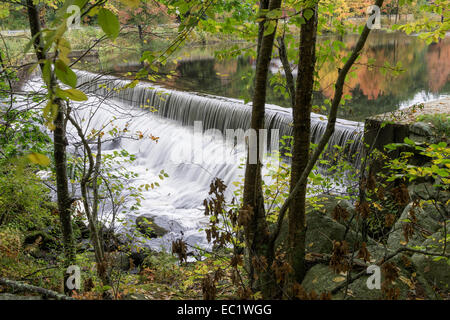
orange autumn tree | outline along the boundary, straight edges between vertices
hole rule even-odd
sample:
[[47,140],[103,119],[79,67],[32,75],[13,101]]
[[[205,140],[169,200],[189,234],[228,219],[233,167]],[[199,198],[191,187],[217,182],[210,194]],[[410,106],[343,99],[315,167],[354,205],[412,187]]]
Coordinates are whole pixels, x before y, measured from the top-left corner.
[[153,0],[132,1],[126,0],[116,0],[112,2],[117,11],[121,25],[139,29],[138,30],[138,36],[142,47],[146,41],[145,38],[147,34],[152,33],[151,28],[155,28],[155,25],[169,23],[174,17],[170,16],[167,11],[167,7],[163,4]]

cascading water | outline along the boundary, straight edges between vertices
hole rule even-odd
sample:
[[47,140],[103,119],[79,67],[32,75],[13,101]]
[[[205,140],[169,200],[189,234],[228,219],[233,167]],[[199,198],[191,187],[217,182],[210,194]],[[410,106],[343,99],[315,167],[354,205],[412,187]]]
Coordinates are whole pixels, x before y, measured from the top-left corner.
[[[129,139],[122,137],[106,142],[102,148],[104,153],[111,153],[124,149],[137,157],[130,170],[139,175],[128,180],[129,184],[136,187],[158,180],[158,174],[162,168],[169,174],[169,178],[161,182],[159,188],[142,191],[142,205],[134,216],[124,215],[132,220],[139,215],[153,216],[156,224],[168,230],[167,234],[160,238],[150,240],[146,243],[155,250],[163,246],[167,248],[171,241],[181,237],[190,245],[198,245],[208,247],[204,233],[199,231],[209,219],[203,215],[202,202],[208,195],[210,182],[216,177],[221,178],[228,187],[228,196],[233,192],[233,182],[239,180],[244,171],[238,166],[246,156],[244,145],[225,144],[222,135],[226,129],[248,129],[250,123],[251,107],[237,100],[180,92],[142,83],[132,88],[123,88],[131,82],[77,70],[79,88],[89,94],[89,101],[82,103],[73,103],[73,114],[84,127],[85,132],[95,129],[107,132],[114,128],[127,128],[128,132],[141,132],[143,136],[151,135],[159,138],[157,143],[150,139]],[[339,119],[330,145],[345,146],[349,155],[361,149],[362,124]],[[266,114],[266,129],[279,129],[279,137],[292,134],[292,116],[288,110],[269,104]],[[326,121],[319,115],[313,114],[312,132],[313,142],[317,143],[325,129]],[[204,133],[196,131],[194,125],[196,121],[201,121],[203,131],[216,128],[220,136],[210,130]],[[68,137],[76,141],[76,131],[69,126]],[[151,106],[155,112],[150,112],[143,106]],[[41,86],[42,82],[32,85],[34,89]],[[196,161],[200,152],[202,156],[200,161]]]
[[[250,127],[251,111],[251,106],[238,100],[227,98],[183,92],[153,86],[143,83],[137,84],[134,88],[120,90],[129,84],[130,80],[123,80],[109,76],[103,76],[83,71],[77,71],[81,89],[127,103],[136,107],[150,106],[162,117],[176,120],[184,126],[193,126],[195,121],[201,121],[204,130],[211,129],[217,129],[224,133],[226,129],[241,129],[246,130]],[[335,131],[328,144],[330,150],[335,145],[342,147],[348,159],[355,163],[359,163],[362,147],[363,123],[339,119],[336,124]],[[280,137],[292,135],[292,110],[273,105],[266,105],[265,126],[269,133],[272,129],[278,129]],[[325,116],[313,113],[311,126],[312,136],[312,142],[317,144],[325,131],[327,122]]]

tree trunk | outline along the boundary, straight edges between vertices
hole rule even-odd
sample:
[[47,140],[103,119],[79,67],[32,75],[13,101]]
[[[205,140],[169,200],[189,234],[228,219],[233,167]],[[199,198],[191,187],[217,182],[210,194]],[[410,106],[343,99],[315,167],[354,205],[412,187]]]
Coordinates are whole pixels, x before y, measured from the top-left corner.
[[[291,193],[306,167],[309,157],[311,129],[311,119],[312,99],[316,58],[316,48],[317,26],[318,17],[317,5],[311,9],[315,14],[301,26],[299,55],[298,74],[296,86],[295,103],[293,110],[293,135],[294,141],[293,145],[291,173]],[[293,270],[292,274],[288,278],[288,285],[296,282],[301,283],[305,274],[305,245],[306,223],[305,219],[306,193],[307,181],[301,184],[300,190],[293,198],[289,208],[288,261]]]
[[142,48],[144,45],[143,29],[141,25],[138,25],[138,29],[139,37],[141,45]]
[[[94,249],[97,268],[97,272],[104,286],[111,286],[111,281],[104,250],[104,245],[102,239],[102,233],[99,227],[98,214],[99,197],[98,196],[98,185],[97,180],[100,173],[101,161],[101,136],[99,133],[97,140],[97,153],[94,161],[94,155],[80,125],[69,114],[68,119],[76,129],[84,147],[84,153],[88,160],[88,169],[84,169],[82,178],[80,184],[83,204],[88,221],[91,241]],[[92,182],[93,192],[93,198],[91,203],[89,203],[88,184]],[[110,297],[107,291],[105,291],[103,297],[109,299]]]
[[399,20],[399,13],[400,15],[399,10],[399,0],[397,0],[396,7],[396,11],[395,24],[397,24]]
[[[75,255],[71,217],[71,198],[69,194],[67,172],[66,149],[67,144],[65,126],[66,128],[65,110],[63,101],[59,99],[55,99],[54,103],[58,104],[58,110],[56,118],[54,122],[55,126],[53,144],[54,142],[54,155],[56,179],[57,195],[58,207],[61,226],[63,239],[65,257],[64,266],[67,267],[74,264],[75,259]],[[43,43],[38,11],[32,0],[27,0],[27,6],[31,35],[34,39],[34,44],[35,53],[40,64],[41,71],[43,67],[43,62],[47,57],[43,49]],[[69,275],[64,272],[64,286],[66,294],[71,292],[66,286],[66,281]],[[55,85],[54,78],[51,85]],[[51,87],[47,90],[52,90],[55,88]]]
[[[257,147],[257,160],[255,164],[249,163],[250,155],[251,151],[249,149],[245,174],[245,180],[243,200],[243,212],[249,215],[250,219],[245,228],[245,238],[247,247],[249,251],[248,258],[248,263],[250,270],[250,275],[253,289],[262,292],[264,298],[270,298],[276,295],[276,282],[270,269],[273,252],[269,251],[268,241],[270,237],[268,227],[265,216],[264,201],[261,179],[261,160],[260,147],[263,148],[260,144],[260,129],[264,129],[266,92],[269,68],[276,31],[276,25],[274,31],[270,34],[264,35],[264,28],[260,29],[260,34],[258,38],[258,53],[255,77],[255,89],[253,97],[251,127],[257,135],[256,143]],[[271,0],[268,9],[273,10],[280,8],[281,4],[281,0]],[[251,141],[249,145],[252,146]]]

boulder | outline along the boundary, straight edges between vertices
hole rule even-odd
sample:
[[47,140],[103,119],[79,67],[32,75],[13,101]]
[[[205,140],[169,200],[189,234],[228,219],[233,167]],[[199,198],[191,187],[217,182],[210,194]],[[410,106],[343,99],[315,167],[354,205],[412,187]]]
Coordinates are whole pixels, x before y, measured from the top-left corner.
[[332,280],[338,275],[333,273],[332,269],[328,265],[320,264],[316,264],[308,270],[301,284],[305,291],[309,293],[314,290],[318,294],[330,292],[333,288],[334,289],[338,284]]
[[123,252],[115,252],[111,253],[111,258],[113,266],[123,271],[128,271],[130,268],[130,257],[127,253]]
[[88,226],[82,221],[78,219],[74,221],[74,222],[80,233],[81,240],[82,239],[88,239],[90,235],[90,232]]
[[[337,274],[327,265],[317,264],[308,271],[302,283],[302,287],[308,292],[315,291],[318,295],[329,292],[346,281],[346,274]],[[410,299],[419,298],[421,299],[436,298],[435,294],[424,278],[409,271],[396,264],[399,271],[399,278],[390,286],[400,289],[399,299]],[[344,295],[344,288],[331,297],[336,300],[344,299],[357,300],[377,300],[384,299],[383,292],[378,288],[368,289],[367,280],[373,274],[367,274],[353,281],[348,287],[347,295]],[[360,271],[351,273],[355,277]],[[383,281],[383,274],[381,274],[381,284]]]
[[414,183],[408,186],[408,190],[410,195],[412,199],[417,199],[424,200],[435,199],[441,202],[445,203],[449,197],[449,193],[438,189],[433,186],[435,184],[441,184],[441,181],[428,181],[424,182]]
[[[333,248],[333,240],[340,241],[344,240],[344,236],[346,231],[346,227],[322,213],[315,211],[307,213],[306,218],[307,225],[306,240],[306,248],[307,252],[326,253],[331,253]],[[345,239],[349,244],[350,248],[359,238],[356,232],[349,230],[346,235]]]
[[[356,213],[355,207],[348,201],[343,199],[339,199],[337,196],[324,194],[318,196],[318,200],[317,202],[318,208],[309,208],[314,211],[318,211],[324,213],[329,217],[333,219],[333,213],[335,209],[339,206],[341,210],[345,210],[348,216],[347,220],[340,219],[338,222],[346,226],[346,222],[350,219],[352,215]],[[350,227],[356,231],[356,225],[354,220]]]
[[[346,275],[334,273],[332,269],[327,265],[319,264],[312,267],[307,273],[302,283],[302,287],[309,293],[313,290],[319,295],[323,293],[331,292],[332,290],[346,281]],[[344,295],[344,289],[342,289],[337,293],[332,296],[333,300],[349,299],[368,300],[377,300],[382,298],[382,292],[378,289],[369,289],[367,285],[367,279],[370,275],[369,274],[356,280],[349,285],[347,296]],[[358,273],[351,273],[354,276]]]
[[[360,241],[360,238],[350,225],[350,227],[346,234],[347,227],[335,220],[331,218],[333,210],[338,204],[347,210],[350,218],[351,213],[354,209],[351,204],[346,201],[338,200],[335,196],[320,196],[320,199],[314,208],[310,207],[307,208],[306,219],[307,228],[306,237],[306,248],[307,252],[331,254],[333,247],[333,240],[340,241],[344,240],[344,236],[350,247],[357,241]],[[287,239],[288,233],[288,223],[286,218],[275,246],[279,246]],[[375,244],[373,240],[369,240],[369,244]]]
[[49,231],[43,230],[36,230],[38,231],[33,231],[28,233],[25,237],[24,244],[29,245],[33,244],[37,244],[41,249],[46,250],[54,249],[59,247],[61,243],[60,241],[51,235]]
[[147,215],[138,216],[135,222],[137,230],[143,234],[144,235],[151,238],[155,238],[164,236],[164,235],[169,232],[165,229],[157,225],[154,221],[154,217]]
[[[450,293],[450,259],[444,257],[430,256],[416,253],[412,256],[411,260],[419,274],[425,278],[431,286],[435,286],[445,292]],[[444,241],[443,243],[444,233],[442,229],[434,234],[421,244],[424,250],[437,253],[443,252],[444,248]],[[448,243],[447,245],[445,253],[450,255],[450,246]],[[447,223],[447,235],[450,229],[450,223]]]
[[434,135],[434,131],[433,127],[429,124],[425,122],[416,122],[412,124],[409,127],[410,132],[414,134],[415,135],[423,137],[431,137]]
[[[395,224],[388,238],[387,242],[389,249],[396,250],[404,245],[413,246],[422,244],[426,240],[428,236],[439,230],[440,226],[438,219],[440,218],[438,212],[434,211],[430,207],[426,207],[427,211],[419,207],[413,207],[413,203],[409,203],[404,209],[400,217]],[[410,222],[404,221],[407,219],[412,221],[412,214],[413,212],[417,220],[413,225],[414,229],[414,234],[409,238],[409,242],[407,244],[404,236],[403,225]]]

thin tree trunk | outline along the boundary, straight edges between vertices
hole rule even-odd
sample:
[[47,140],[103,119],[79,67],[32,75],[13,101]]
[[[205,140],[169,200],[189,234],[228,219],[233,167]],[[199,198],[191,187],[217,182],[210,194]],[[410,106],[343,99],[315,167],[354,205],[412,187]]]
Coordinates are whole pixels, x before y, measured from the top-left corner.
[[279,37],[277,40],[278,44],[278,48],[280,59],[282,63],[285,74],[287,86],[291,99],[291,103],[293,108],[295,105],[295,84],[294,79],[291,68],[288,58],[287,51],[285,43],[284,36],[283,37]]
[[[296,86],[295,103],[293,110],[293,137],[294,139],[292,156],[291,177],[291,192],[299,180],[308,163],[310,146],[311,126],[311,119],[312,99],[316,58],[316,43],[318,15],[317,4],[313,8],[307,9],[314,12],[311,18],[301,25],[299,55],[298,74]],[[301,283],[305,274],[305,246],[306,224],[305,217],[307,181],[302,182],[298,193],[294,196],[289,208],[288,259],[290,265],[293,271],[289,277],[288,285],[296,282]]]
[[141,47],[145,46],[144,45],[143,29],[141,25],[138,25],[138,30],[139,36]]
[[[54,155],[56,179],[57,195],[58,207],[61,226],[63,239],[65,257],[64,266],[67,267],[74,264],[75,258],[75,253],[73,237],[73,233],[71,219],[71,198],[69,194],[67,172],[66,149],[67,142],[66,135],[66,128],[65,110],[63,102],[59,99],[55,99],[54,102],[58,107],[57,117],[54,121],[55,128],[54,133]],[[34,39],[34,44],[35,53],[40,64],[41,71],[43,67],[43,62],[47,57],[44,50],[38,11],[36,6],[32,0],[26,0],[31,34]],[[64,272],[64,286],[66,294],[71,292],[66,286],[66,281],[69,275]],[[50,86],[55,85],[54,78]],[[54,90],[51,86],[48,90]]]
[[[84,147],[84,151],[87,156],[88,162],[88,167],[83,174],[80,185],[82,194],[83,204],[88,221],[90,232],[91,242],[94,248],[95,256],[97,267],[97,272],[104,286],[110,286],[111,282],[109,273],[107,269],[107,265],[103,245],[101,232],[98,226],[98,190],[97,179],[99,175],[101,163],[101,135],[98,136],[97,147],[97,153],[95,161],[92,151],[80,125],[69,115],[69,120],[76,129]],[[92,182],[93,191],[92,211],[88,199],[88,186],[89,182]],[[108,297],[106,294],[104,297]]]
[[395,22],[397,25],[397,23],[399,19],[399,0],[397,0],[396,7],[396,13]]
[[[250,155],[251,151],[249,149],[245,174],[245,180],[243,200],[243,210],[250,215],[250,220],[245,229],[245,235],[247,247],[250,252],[248,255],[251,278],[255,290],[261,290],[264,298],[269,298],[275,296],[276,282],[270,269],[273,252],[269,252],[268,247],[269,232],[265,217],[264,200],[262,189],[261,165],[260,142],[259,136],[261,135],[260,129],[264,129],[266,92],[269,68],[276,31],[276,25],[272,33],[264,35],[264,29],[260,29],[260,43],[258,46],[258,54],[255,78],[255,89],[253,99],[251,124],[251,128],[256,132],[257,136],[256,142],[257,146],[257,163],[253,164],[249,163]],[[272,10],[281,8],[281,0],[271,0],[268,9]],[[256,283],[253,282],[254,278],[258,280]],[[250,142],[249,146],[253,146]]]
[[[280,233],[284,218],[287,211],[290,210],[292,202],[297,198],[299,194],[304,194],[303,190],[309,175],[335,130],[338,108],[340,104],[343,93],[343,89],[346,77],[356,60],[359,56],[365,44],[370,33],[370,29],[366,26],[365,26],[354,49],[345,64],[339,71],[338,78],[335,85],[335,91],[328,117],[328,122],[325,131],[313,153],[309,158],[306,166],[296,183],[291,186],[290,194],[280,209],[276,227],[271,236],[270,245],[273,246]],[[304,258],[304,249],[305,247],[303,235],[300,239],[301,243],[296,246],[301,252],[297,255]],[[382,7],[384,0],[376,0],[375,5]],[[302,267],[300,264],[299,269],[301,273]],[[298,260],[295,264],[299,264]]]

